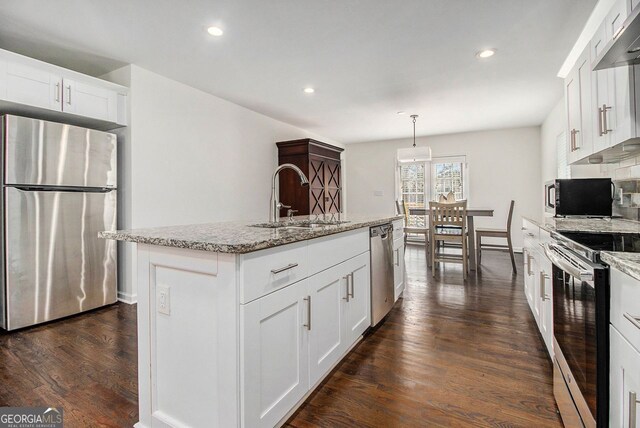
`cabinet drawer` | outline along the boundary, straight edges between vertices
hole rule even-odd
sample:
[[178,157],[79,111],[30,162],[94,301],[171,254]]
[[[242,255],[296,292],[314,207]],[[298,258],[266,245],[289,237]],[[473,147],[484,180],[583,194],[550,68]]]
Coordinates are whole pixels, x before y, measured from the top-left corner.
[[612,268],[610,271],[611,279],[611,308],[610,310],[611,322],[620,333],[638,350],[640,350],[640,282],[626,274]]
[[528,220],[523,220],[523,225],[522,227],[523,235],[526,239],[530,239],[536,241],[539,239],[539,227],[531,222],[527,221]]
[[259,251],[242,255],[240,259],[240,301],[242,305],[307,277],[308,273],[308,262],[307,241],[303,241],[292,244]]
[[392,226],[393,224],[393,228],[394,236],[398,237],[397,236],[398,233],[403,233],[404,227],[404,220],[400,219],[400,220],[393,221]]
[[319,238],[308,241],[309,261],[309,265],[308,274],[311,275],[338,264],[353,257],[369,250],[369,228],[363,228],[351,231]]

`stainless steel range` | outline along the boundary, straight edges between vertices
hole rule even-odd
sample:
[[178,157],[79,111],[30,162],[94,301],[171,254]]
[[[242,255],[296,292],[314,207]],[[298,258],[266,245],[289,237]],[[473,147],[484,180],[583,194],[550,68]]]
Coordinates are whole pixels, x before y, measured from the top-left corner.
[[552,242],[543,245],[546,256],[553,264],[553,315],[555,360],[554,365],[554,394],[565,426],[605,427],[609,426],[609,350],[610,290],[609,267],[600,260],[600,251],[640,252],[640,234],[622,233],[561,232],[551,234]]
[[97,232],[116,229],[116,137],[112,134],[62,124],[8,115],[2,117],[2,183],[0,190],[2,202],[1,221],[2,281],[0,291],[0,327],[11,330],[52,320],[116,302],[116,245],[111,241],[98,239]]

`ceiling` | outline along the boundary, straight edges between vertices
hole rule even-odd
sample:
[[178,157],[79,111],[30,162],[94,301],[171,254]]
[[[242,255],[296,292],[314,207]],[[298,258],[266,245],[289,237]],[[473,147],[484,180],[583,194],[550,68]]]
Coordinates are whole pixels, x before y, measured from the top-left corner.
[[[0,47],[97,76],[130,62],[280,120],[343,143],[406,137],[412,135],[410,114],[419,114],[417,132],[418,136],[478,130],[539,125],[562,95],[562,82],[556,75],[597,0],[254,0],[109,0],[3,0],[0,18]],[[485,48],[497,48],[496,56],[480,61],[474,53]],[[207,34],[206,28],[212,24],[221,27],[226,33],[217,39]],[[317,90],[311,95],[302,92],[307,85]]]

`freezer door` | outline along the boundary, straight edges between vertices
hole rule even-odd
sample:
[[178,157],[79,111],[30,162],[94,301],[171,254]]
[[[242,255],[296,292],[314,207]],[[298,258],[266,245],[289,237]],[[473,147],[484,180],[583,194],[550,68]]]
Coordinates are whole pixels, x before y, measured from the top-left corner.
[[72,186],[77,187],[113,188],[117,186],[116,136],[112,134],[64,124],[7,115],[3,119],[4,185]]
[[116,229],[116,191],[100,192],[31,191],[5,186],[5,228],[6,318],[7,324],[5,328],[10,330],[55,319],[115,302],[117,297],[116,268],[116,242],[109,240],[100,239],[96,236],[100,231]]

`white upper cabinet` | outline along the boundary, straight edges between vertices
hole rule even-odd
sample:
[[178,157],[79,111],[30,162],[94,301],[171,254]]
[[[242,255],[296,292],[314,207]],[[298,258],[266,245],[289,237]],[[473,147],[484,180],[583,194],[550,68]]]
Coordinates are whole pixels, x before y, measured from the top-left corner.
[[567,113],[569,143],[568,146],[568,162],[572,163],[584,158],[593,153],[593,142],[591,132],[591,75],[590,46],[587,46],[579,58],[571,72],[565,80],[565,89]]
[[[592,77],[592,108],[591,108],[593,132],[593,140],[594,152],[598,152],[611,146],[611,120],[613,119],[610,112],[612,103],[609,96],[610,90],[610,82],[614,79],[612,75],[613,70],[609,69],[594,71]],[[607,42],[606,25],[604,21],[600,26],[591,42],[592,59],[597,58],[602,52]]]
[[2,112],[26,115],[45,119],[56,120],[103,129],[110,129],[126,125],[126,99],[128,92],[127,88],[99,79],[49,64],[0,49],[0,104]]
[[62,80],[61,76],[53,74],[48,71],[22,64],[13,62],[7,62],[4,81],[4,86],[6,90],[4,97],[7,101],[48,109],[61,110],[62,102]]
[[78,81],[71,79],[64,79],[63,84],[64,89],[63,94],[63,111],[78,115],[107,121],[116,123],[118,118],[117,105],[117,92],[94,84]]

